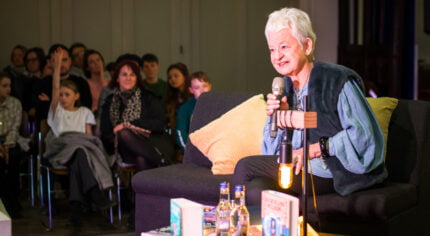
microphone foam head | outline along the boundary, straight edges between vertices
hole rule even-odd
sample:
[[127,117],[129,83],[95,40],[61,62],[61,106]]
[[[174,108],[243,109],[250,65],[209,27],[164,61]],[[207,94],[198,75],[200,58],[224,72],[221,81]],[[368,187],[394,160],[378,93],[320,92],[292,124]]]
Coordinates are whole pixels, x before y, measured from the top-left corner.
[[272,92],[275,96],[282,95],[284,88],[284,79],[281,77],[276,77],[273,79],[272,88]]

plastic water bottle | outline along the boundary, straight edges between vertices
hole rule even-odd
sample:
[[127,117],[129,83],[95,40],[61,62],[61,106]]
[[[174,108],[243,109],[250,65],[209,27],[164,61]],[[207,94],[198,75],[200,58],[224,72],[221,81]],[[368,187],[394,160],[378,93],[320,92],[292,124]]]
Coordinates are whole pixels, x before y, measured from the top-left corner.
[[221,182],[220,185],[220,199],[218,204],[216,208],[216,235],[219,236],[228,236],[230,225],[230,217],[231,209],[230,200],[229,187],[229,183],[225,182]]
[[234,204],[235,204],[231,212],[230,217],[230,235],[237,236],[245,236],[249,235],[250,221],[250,217],[249,212],[245,204],[245,186],[241,185],[237,185],[236,187],[235,185],[235,197]]

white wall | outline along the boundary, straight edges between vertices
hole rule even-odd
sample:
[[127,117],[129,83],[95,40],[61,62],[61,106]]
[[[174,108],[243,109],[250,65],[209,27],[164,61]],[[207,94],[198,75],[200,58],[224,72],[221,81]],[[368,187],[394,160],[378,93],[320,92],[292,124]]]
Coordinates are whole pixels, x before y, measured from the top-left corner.
[[338,30],[338,0],[326,0],[322,1],[310,0],[301,0],[300,3],[300,8],[306,11],[309,15],[312,21],[313,27],[317,37],[315,55],[316,60],[324,61],[326,62],[337,63]]
[[264,32],[265,24],[269,13],[284,6],[299,6],[310,14],[318,38],[316,52],[317,59],[332,62],[337,62],[337,0],[327,0],[323,1],[311,0],[221,0],[214,1],[196,0],[29,0],[2,0],[0,4],[0,27],[3,31],[0,37],[0,69],[9,63],[10,52],[13,46],[19,43],[28,47],[39,46],[47,50],[51,44],[60,42],[68,46],[77,41],[83,42],[89,47],[100,51],[107,62],[115,60],[122,53],[133,52],[141,56],[144,52],[152,52],[158,55],[160,60],[160,77],[166,79],[166,69],[169,64],[179,61],[186,63],[191,71],[200,70],[206,71],[211,77],[215,90],[232,91],[250,91],[267,93],[270,89],[271,80],[276,74],[270,63]]

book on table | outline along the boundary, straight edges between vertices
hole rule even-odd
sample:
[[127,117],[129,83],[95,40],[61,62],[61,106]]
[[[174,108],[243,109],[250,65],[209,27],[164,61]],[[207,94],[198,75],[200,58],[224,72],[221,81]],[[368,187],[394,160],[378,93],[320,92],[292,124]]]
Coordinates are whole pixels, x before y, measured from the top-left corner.
[[204,235],[204,209],[203,205],[193,201],[183,198],[173,198],[170,202],[170,229],[171,235],[181,236],[194,235]]
[[271,190],[262,190],[261,214],[262,220],[263,236],[297,236],[298,234],[299,201],[297,197],[287,194]]

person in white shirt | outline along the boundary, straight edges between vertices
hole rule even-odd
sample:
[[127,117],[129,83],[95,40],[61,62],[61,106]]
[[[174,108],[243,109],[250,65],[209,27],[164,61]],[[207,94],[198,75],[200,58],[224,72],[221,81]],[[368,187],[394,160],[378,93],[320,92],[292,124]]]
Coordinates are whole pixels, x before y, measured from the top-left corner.
[[47,140],[47,150],[44,155],[54,168],[62,164],[68,167],[69,171],[70,190],[69,199],[71,206],[71,212],[70,223],[75,226],[79,225],[79,211],[82,206],[86,206],[89,200],[97,210],[102,210],[109,209],[113,204],[102,190],[113,186],[112,177],[110,167],[112,162],[103,150],[101,142],[98,138],[92,135],[92,126],[96,124],[93,112],[86,107],[80,105],[79,100],[80,96],[77,85],[72,80],[62,80],[60,83],[60,73],[62,60],[65,55],[63,49],[59,48],[50,56],[53,60],[54,71],[51,104],[48,116],[48,123],[51,128],[54,137],[51,142]]

